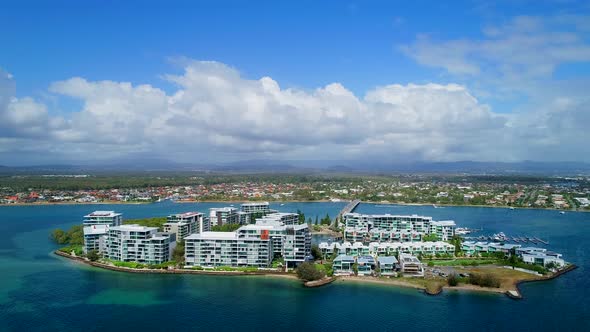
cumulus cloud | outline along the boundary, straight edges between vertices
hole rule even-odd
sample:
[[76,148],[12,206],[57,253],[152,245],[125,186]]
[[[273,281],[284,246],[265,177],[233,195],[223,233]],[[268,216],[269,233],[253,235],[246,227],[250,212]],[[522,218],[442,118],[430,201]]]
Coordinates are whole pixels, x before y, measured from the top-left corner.
[[[177,86],[171,94],[153,86],[110,81],[91,81],[77,77],[51,84],[49,91],[58,96],[79,99],[82,106],[65,117],[57,117],[43,104],[30,98],[15,99],[12,79],[6,75],[0,89],[0,116],[3,121],[0,137],[0,153],[26,152],[32,154],[41,150],[73,160],[116,158],[131,153],[149,153],[157,157],[194,162],[213,162],[223,159],[266,158],[311,160],[326,159],[340,160],[378,158],[385,161],[432,160],[501,160],[527,157],[526,152],[511,148],[510,143],[523,128],[556,126],[553,116],[560,117],[562,129],[574,123],[579,114],[571,113],[571,123],[556,113],[558,108],[546,112],[538,124],[522,123],[504,115],[495,113],[489,106],[478,101],[465,86],[454,84],[390,85],[373,88],[360,98],[341,84],[334,83],[312,90],[285,88],[271,78],[247,79],[235,69],[218,62],[187,61],[181,74],[165,75],[165,79]],[[567,111],[572,105],[562,99],[560,106]],[[528,130],[531,140],[535,131]],[[584,109],[583,104],[574,109]],[[550,135],[549,127],[544,133]]]

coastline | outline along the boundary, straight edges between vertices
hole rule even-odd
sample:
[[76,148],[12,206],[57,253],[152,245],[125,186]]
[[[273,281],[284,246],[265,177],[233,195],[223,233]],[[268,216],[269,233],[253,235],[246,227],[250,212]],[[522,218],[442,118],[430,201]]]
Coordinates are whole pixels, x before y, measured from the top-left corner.
[[[410,288],[423,291],[427,295],[438,295],[445,291],[459,291],[478,292],[498,294],[503,294],[513,299],[522,299],[523,295],[519,288],[520,284],[531,282],[546,281],[554,279],[577,268],[577,266],[572,264],[566,268],[546,277],[519,280],[510,288],[503,287],[495,288],[482,287],[468,284],[462,284],[452,287],[442,283],[434,284],[434,288],[429,288],[427,284],[414,283],[409,281],[409,279],[364,277],[354,276],[336,276],[327,278],[313,282],[302,282],[303,286],[309,288],[316,288],[333,283],[351,283],[384,285],[397,287]],[[73,256],[67,253],[56,250],[52,252],[58,256],[89,266],[118,272],[144,274],[180,274],[230,276],[262,276],[287,279],[301,281],[295,274],[291,273],[276,271],[260,271],[254,272],[232,271],[215,271],[180,269],[136,269],[123,267],[119,267],[98,262],[93,262],[81,257]]]
[[[440,208],[449,207],[466,207],[489,208],[511,209],[544,210],[564,212],[577,212],[590,213],[590,210],[579,209],[575,210],[569,209],[561,209],[537,207],[513,207],[505,205],[501,206],[497,205],[452,204],[426,203],[389,202],[383,202],[361,201],[361,204],[411,206],[430,206],[435,205]],[[131,205],[154,204],[159,202],[132,202],[110,201],[102,201],[100,202],[45,202],[23,203],[0,203],[0,207],[11,206],[36,206],[59,205]],[[246,202],[258,202],[256,201],[216,200],[199,200],[191,201],[183,200],[181,201],[174,201],[174,203],[182,204],[215,203],[223,203],[240,204]],[[338,202],[334,202],[330,200],[315,200],[311,201],[305,200],[282,200],[280,201],[267,201],[270,203],[337,203],[348,202],[351,200],[343,200]]]

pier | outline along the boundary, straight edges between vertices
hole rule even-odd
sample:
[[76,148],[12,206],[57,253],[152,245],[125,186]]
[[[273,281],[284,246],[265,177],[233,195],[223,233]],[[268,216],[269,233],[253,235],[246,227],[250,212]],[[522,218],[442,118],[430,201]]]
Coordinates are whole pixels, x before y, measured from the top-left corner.
[[334,224],[332,225],[337,225],[338,221],[341,220],[341,219],[344,214],[353,212],[361,202],[361,200],[357,199],[354,200],[350,202],[342,209],[334,220]]

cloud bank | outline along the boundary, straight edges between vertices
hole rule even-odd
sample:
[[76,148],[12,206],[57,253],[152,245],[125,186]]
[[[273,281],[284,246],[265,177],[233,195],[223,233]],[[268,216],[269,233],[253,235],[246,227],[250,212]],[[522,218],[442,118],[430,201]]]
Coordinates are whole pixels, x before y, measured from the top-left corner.
[[31,98],[15,98],[14,79],[7,73],[0,74],[0,156],[5,163],[16,164],[49,160],[80,161],[107,160],[141,153],[183,162],[212,162],[263,158],[297,160],[375,160],[391,162],[422,161],[487,160],[511,161],[527,159],[552,160],[554,156],[543,153],[548,149],[565,160],[586,160],[590,149],[585,145],[570,141],[577,136],[588,138],[585,127],[588,119],[587,104],[562,98],[531,116],[524,117],[495,113],[490,106],[478,101],[466,86],[456,84],[392,85],[375,87],[360,98],[341,84],[334,83],[311,90],[285,88],[271,78],[249,79],[241,76],[238,70],[218,62],[187,60],[181,73],[165,75],[164,79],[175,86],[174,91],[168,93],[158,87],[111,81],[91,81],[78,77],[52,83],[47,91],[58,98],[72,98],[80,102],[81,108],[63,112]]

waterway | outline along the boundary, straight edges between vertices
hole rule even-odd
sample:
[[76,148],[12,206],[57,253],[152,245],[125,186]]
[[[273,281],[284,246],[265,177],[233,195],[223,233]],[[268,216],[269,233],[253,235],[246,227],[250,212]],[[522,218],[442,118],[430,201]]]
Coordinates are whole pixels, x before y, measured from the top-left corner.
[[[295,281],[269,277],[230,277],[183,275],[138,275],[101,270],[56,257],[51,253],[56,247],[47,236],[53,228],[66,228],[81,221],[82,216],[97,209],[115,210],[124,213],[125,218],[142,218],[195,210],[205,212],[210,208],[227,205],[222,203],[176,204],[169,201],[155,204],[128,205],[0,206],[0,331],[61,331],[140,330],[144,331],[235,330],[448,330],[525,330],[548,331],[590,330],[590,279],[587,274],[590,270],[590,213],[569,212],[562,215],[555,211],[460,207],[409,206],[361,204],[355,212],[430,215],[437,220],[454,219],[460,227],[483,228],[483,233],[490,234],[502,231],[510,235],[524,235],[538,237],[550,242],[549,249],[562,253],[565,259],[579,265],[578,269],[555,280],[522,285],[524,300],[515,301],[501,295],[466,292],[448,291],[439,296],[427,296],[415,290],[379,285],[338,282],[318,289],[306,289]],[[346,203],[284,203],[271,206],[285,212],[301,210],[309,217],[335,216]]]

